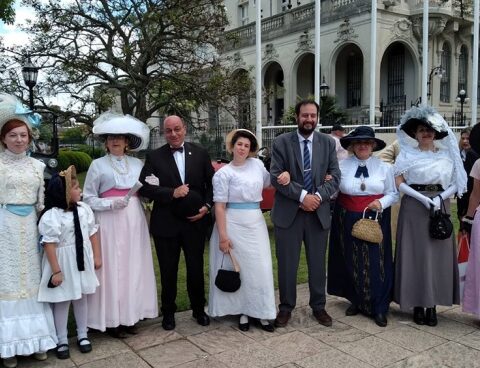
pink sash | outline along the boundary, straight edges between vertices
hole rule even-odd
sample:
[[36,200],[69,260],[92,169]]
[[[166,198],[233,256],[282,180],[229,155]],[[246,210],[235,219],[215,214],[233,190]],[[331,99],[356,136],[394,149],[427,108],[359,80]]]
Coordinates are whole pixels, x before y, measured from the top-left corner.
[[[119,189],[113,188],[101,193],[100,197],[102,198],[109,197],[123,197],[128,193],[129,189]],[[137,194],[138,193],[133,194],[136,196]]]

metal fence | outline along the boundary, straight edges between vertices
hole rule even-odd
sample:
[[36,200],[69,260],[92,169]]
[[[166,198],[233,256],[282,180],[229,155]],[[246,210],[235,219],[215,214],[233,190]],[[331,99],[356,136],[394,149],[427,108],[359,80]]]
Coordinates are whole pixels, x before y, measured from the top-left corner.
[[[215,127],[202,129],[188,129],[186,140],[197,143],[207,149],[212,159],[227,159],[229,158],[225,148],[225,138],[228,133],[234,129],[239,128],[239,124],[232,124],[230,125],[219,125]],[[343,126],[347,133],[359,126],[364,125],[370,125],[377,133],[386,134],[395,134],[400,117],[395,121],[391,120],[390,125],[384,125],[385,121],[383,117],[377,117],[374,124],[369,124],[368,118],[348,122],[344,122]],[[297,125],[281,125],[277,126],[262,126],[262,147],[267,148],[270,152],[274,139],[279,135],[296,129]],[[163,130],[158,127],[151,130],[148,150],[152,150],[158,148],[166,143]],[[462,118],[459,112],[457,111],[450,116],[444,115],[444,118],[454,131],[458,132],[465,127],[466,115]],[[333,125],[322,125],[317,128],[322,132],[329,133]],[[246,128],[255,131],[255,127],[244,127]],[[140,153],[139,157],[144,156]]]

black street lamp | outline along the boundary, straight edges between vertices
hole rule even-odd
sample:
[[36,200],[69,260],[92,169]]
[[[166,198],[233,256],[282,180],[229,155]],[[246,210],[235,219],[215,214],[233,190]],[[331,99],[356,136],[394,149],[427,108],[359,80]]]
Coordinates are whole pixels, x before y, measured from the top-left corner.
[[325,80],[325,76],[323,76],[322,82],[319,87],[320,91],[320,96],[321,98],[325,98],[328,94],[329,87]]
[[456,99],[457,102],[460,102],[461,110],[460,109],[461,118],[460,122],[463,127],[464,124],[464,112],[463,108],[465,103],[469,101],[469,99],[466,94],[466,91],[462,89],[459,92]]
[[27,63],[23,66],[22,71],[24,81],[25,85],[27,85],[29,89],[29,102],[30,110],[34,111],[33,91],[33,87],[37,84],[38,70],[41,68],[36,67],[31,61],[30,57],[28,57]]
[[445,73],[445,71],[442,66],[439,66],[432,68],[429,74],[429,76],[427,84],[427,97],[430,98],[431,94],[431,90],[432,78],[434,75],[440,78],[441,79]]

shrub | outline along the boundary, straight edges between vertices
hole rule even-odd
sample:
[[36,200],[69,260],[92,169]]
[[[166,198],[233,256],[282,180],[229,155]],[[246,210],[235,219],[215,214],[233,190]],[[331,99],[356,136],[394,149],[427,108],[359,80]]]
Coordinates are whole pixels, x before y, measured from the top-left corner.
[[72,149],[76,151],[80,151],[83,152],[87,154],[94,159],[104,156],[106,152],[103,147],[95,147],[93,150],[93,156],[92,153],[92,147],[88,145],[83,144],[81,145],[75,145]]
[[59,170],[64,170],[71,165],[75,166],[78,173],[82,172],[87,171],[92,161],[92,159],[89,155],[85,153],[80,151],[60,150],[58,157]]

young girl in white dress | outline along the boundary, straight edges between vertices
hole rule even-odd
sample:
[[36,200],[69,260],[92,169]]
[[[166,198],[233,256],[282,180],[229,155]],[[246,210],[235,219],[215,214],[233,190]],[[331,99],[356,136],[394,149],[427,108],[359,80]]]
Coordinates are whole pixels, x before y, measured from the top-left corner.
[[39,222],[39,231],[41,235],[44,252],[42,263],[42,275],[38,297],[39,301],[52,303],[54,318],[58,341],[56,352],[57,358],[66,359],[70,356],[67,335],[68,310],[72,301],[77,327],[77,344],[82,353],[88,353],[93,349],[87,335],[87,300],[86,295],[94,293],[99,283],[94,270],[101,267],[100,245],[97,236],[97,227],[93,213],[89,206],[80,201],[81,197],[81,191],[76,175],[75,167],[73,165],[51,178],[47,191],[46,208]]

